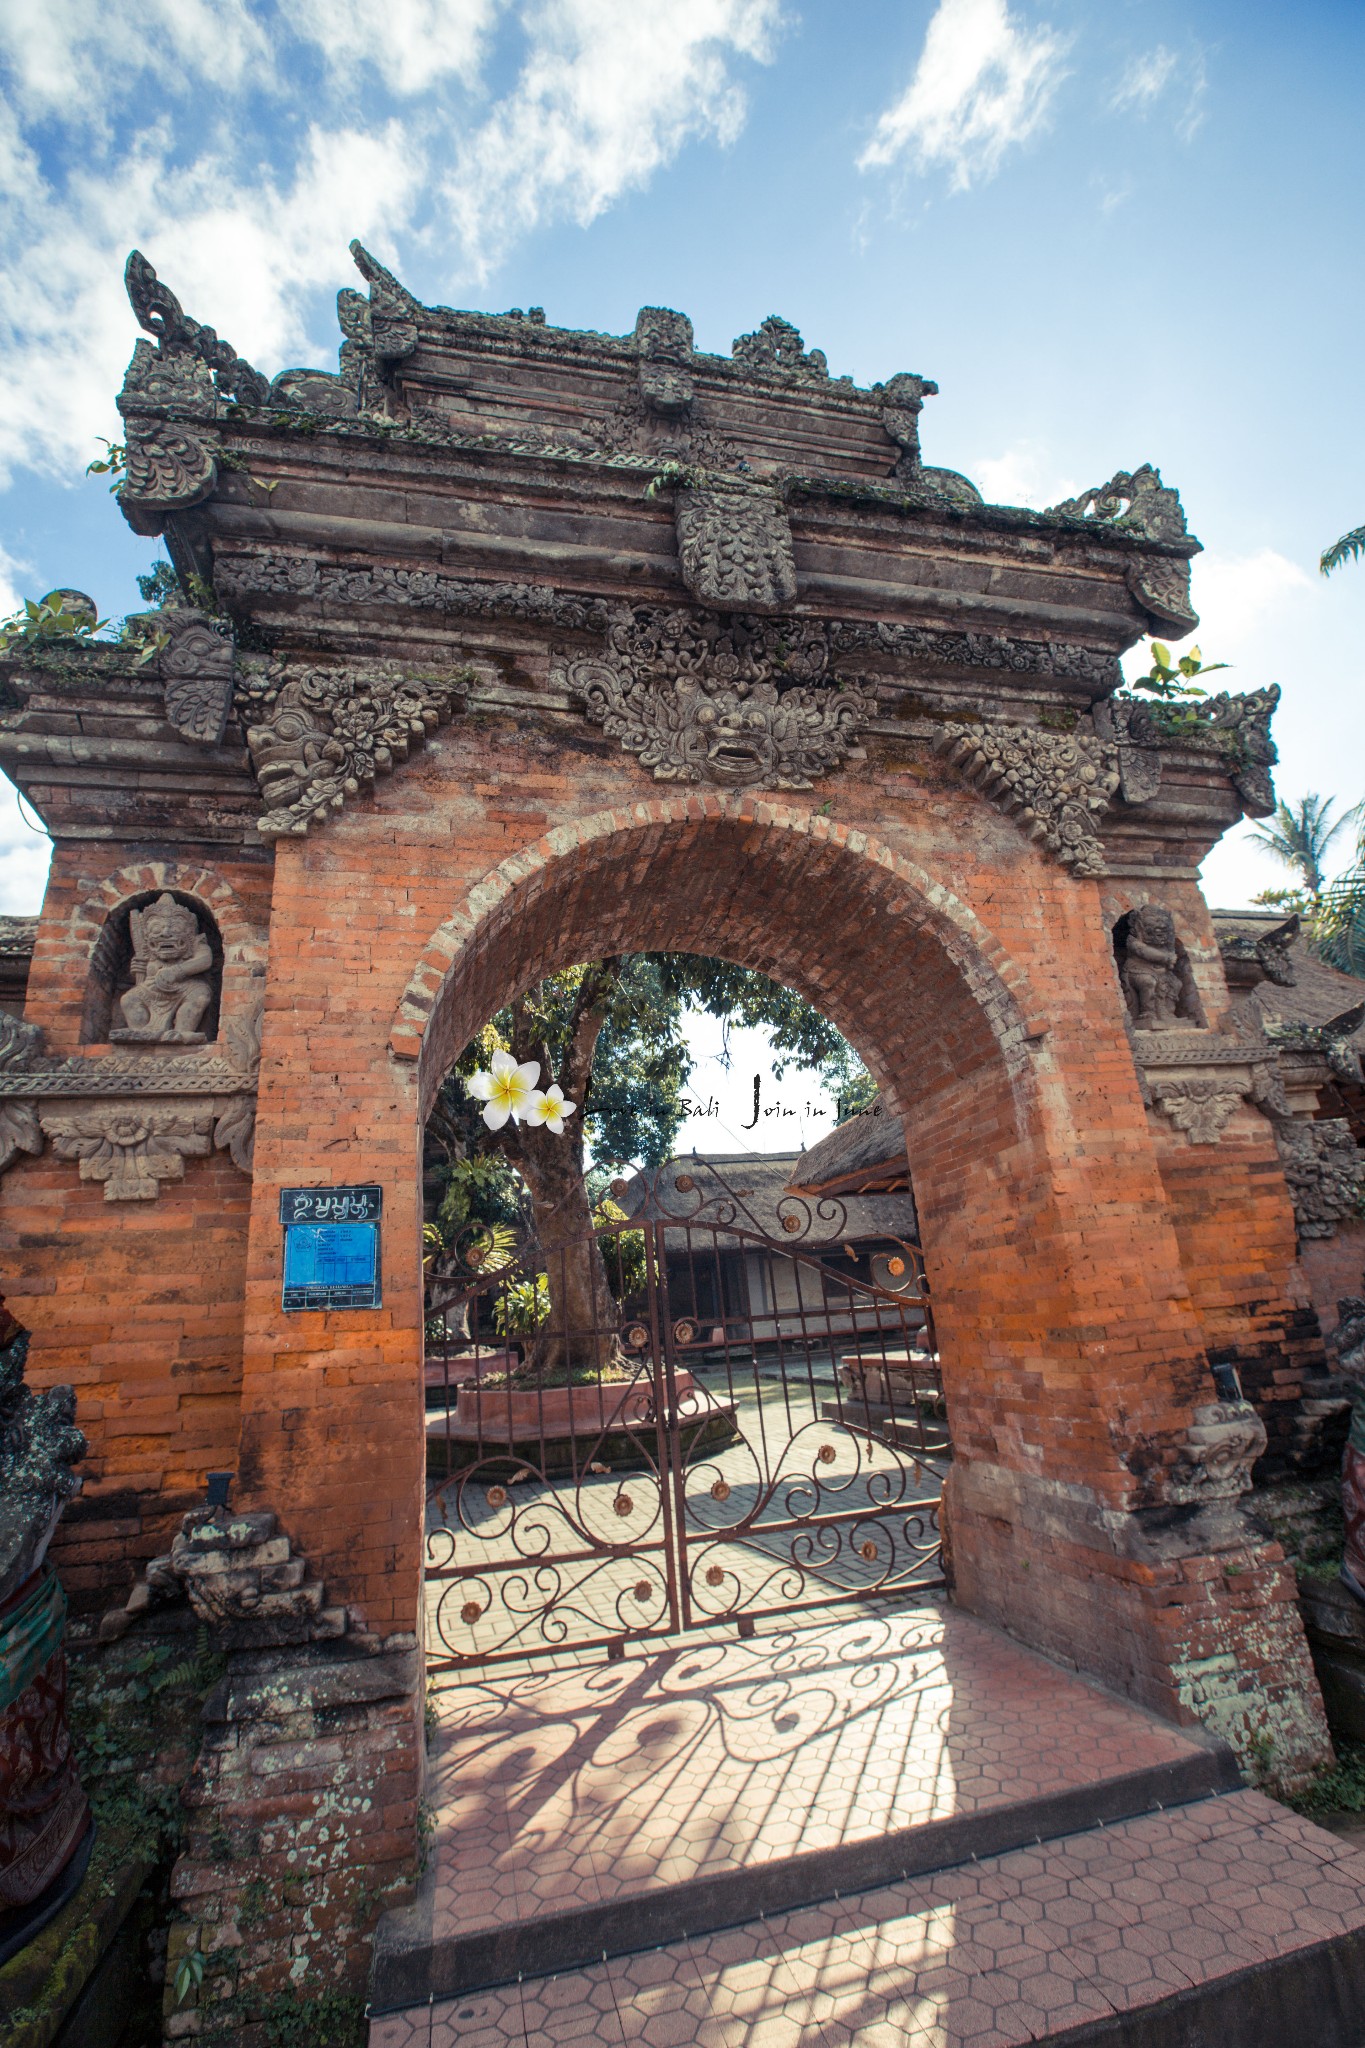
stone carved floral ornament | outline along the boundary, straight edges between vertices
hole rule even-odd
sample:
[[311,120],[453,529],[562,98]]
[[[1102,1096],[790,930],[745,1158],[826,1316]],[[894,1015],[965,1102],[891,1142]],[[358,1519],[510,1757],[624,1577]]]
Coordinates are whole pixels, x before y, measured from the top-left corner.
[[674,513],[679,562],[684,583],[697,604],[723,612],[771,613],[785,610],[796,600],[797,584],[791,531],[780,483],[751,476],[674,464],[660,473],[650,488],[652,493],[666,487],[674,489]]
[[1010,725],[980,726],[946,723],[934,729],[933,744],[968,783],[1078,876],[1101,876],[1107,871],[1096,827],[1119,786],[1116,747],[1101,740]]
[[1247,1087],[1231,1077],[1212,1074],[1157,1079],[1150,1082],[1150,1093],[1155,1104],[1188,1139],[1192,1145],[1218,1144],[1233,1114],[1247,1097]]
[[583,698],[588,715],[659,780],[723,786],[805,789],[846,760],[876,705],[868,692],[830,680],[806,687],[805,676],[826,678],[828,651],[823,636],[794,627],[787,634],[758,620],[700,620],[688,613],[665,614],[622,609],[612,615],[605,654],[554,658],[550,681]]
[[455,695],[466,688],[473,672],[463,669],[438,676],[413,677],[395,663],[358,669],[265,664],[243,665],[235,695],[255,775],[267,808],[256,827],[265,838],[304,835],[312,824],[390,771],[452,715]]
[[252,1173],[261,1021],[259,1001],[241,1021],[222,1025],[231,1056],[225,1060],[207,1052],[159,1054],[152,1048],[95,1059],[46,1055],[38,1027],[0,1015],[0,1174],[22,1153],[38,1155],[48,1139],[58,1157],[77,1160],[81,1179],[102,1183],[106,1201],[153,1200],[165,1181],[183,1178],[186,1159],[224,1150],[243,1173]]

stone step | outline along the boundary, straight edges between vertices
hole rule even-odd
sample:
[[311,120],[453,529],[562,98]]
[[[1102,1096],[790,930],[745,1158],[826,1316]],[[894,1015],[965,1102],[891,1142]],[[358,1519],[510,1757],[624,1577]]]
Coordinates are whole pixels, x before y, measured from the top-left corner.
[[958,1610],[930,1607],[860,1615],[741,1641],[704,1641],[602,1665],[459,1685],[439,1696],[442,1723],[430,1792],[436,1824],[431,1860],[415,1903],[381,1921],[374,1950],[372,2000],[380,2011],[621,1954],[808,1905],[1210,1794],[1241,1783],[1229,1751],[1199,1734],[1174,1728],[1032,1653]]
[[568,2042],[594,2048],[1017,2048],[1359,2048],[1365,2037],[1365,1856],[1258,1793],[1243,1789],[760,1919],[597,1960],[581,1969],[539,1972],[388,2013],[373,2005],[368,2048],[540,2048]]

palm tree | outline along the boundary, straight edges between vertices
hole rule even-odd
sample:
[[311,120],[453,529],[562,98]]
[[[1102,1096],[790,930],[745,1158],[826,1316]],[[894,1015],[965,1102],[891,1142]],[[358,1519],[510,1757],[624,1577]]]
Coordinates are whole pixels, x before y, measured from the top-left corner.
[[1325,577],[1350,560],[1358,560],[1365,552],[1365,527],[1358,527],[1343,535],[1320,555],[1320,571]]
[[1333,821],[1331,816],[1336,800],[1310,792],[1293,804],[1280,800],[1273,815],[1252,837],[1285,865],[1299,873],[1308,892],[1316,898],[1322,890],[1324,861],[1333,842],[1356,813],[1352,811]]

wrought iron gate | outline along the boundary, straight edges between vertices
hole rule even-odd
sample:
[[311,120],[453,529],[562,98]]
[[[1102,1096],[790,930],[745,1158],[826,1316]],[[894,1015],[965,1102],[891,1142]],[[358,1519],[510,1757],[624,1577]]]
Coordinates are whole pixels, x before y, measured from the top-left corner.
[[475,1277],[427,1328],[427,1406],[429,1663],[436,1669],[483,1664],[724,1624],[748,1631],[756,1618],[942,1585],[938,1508],[948,1444],[938,1360],[921,1252],[908,1238],[850,1244],[843,1202],[785,1195],[764,1218],[708,1164],[694,1173],[671,1167],[613,1188],[634,1212],[491,1273],[490,1238],[466,1254]]

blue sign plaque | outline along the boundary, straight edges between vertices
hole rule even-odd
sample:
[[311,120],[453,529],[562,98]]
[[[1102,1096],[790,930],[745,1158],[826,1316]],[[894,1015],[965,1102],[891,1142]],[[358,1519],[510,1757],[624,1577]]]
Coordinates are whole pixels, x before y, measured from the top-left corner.
[[285,1311],[321,1309],[368,1309],[382,1305],[380,1245],[381,1188],[373,1185],[309,1189],[281,1189],[280,1216],[284,1231],[284,1265],[282,1306]]

